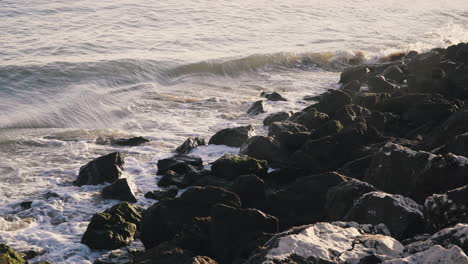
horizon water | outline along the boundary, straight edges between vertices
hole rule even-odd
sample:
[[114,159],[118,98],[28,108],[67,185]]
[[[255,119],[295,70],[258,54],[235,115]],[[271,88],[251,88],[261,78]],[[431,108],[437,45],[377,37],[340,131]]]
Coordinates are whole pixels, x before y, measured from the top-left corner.
[[[206,139],[222,128],[253,124],[258,134],[263,134],[262,120],[270,113],[281,111],[298,111],[312,103],[301,100],[304,96],[318,94],[328,89],[337,87],[340,71],[356,58],[369,63],[395,52],[415,50],[419,52],[468,41],[468,4],[465,0],[439,1],[385,1],[343,0],[237,1],[184,0],[173,2],[132,0],[112,1],[88,1],[0,0],[0,159],[0,241],[19,251],[33,249],[45,253],[32,261],[50,261],[54,263],[92,263],[95,259],[108,255],[110,251],[92,250],[79,243],[92,215],[114,205],[118,201],[101,199],[100,191],[104,185],[76,187],[70,183],[76,179],[80,166],[101,155],[120,150],[126,154],[124,175],[131,183],[140,205],[147,207],[156,201],[142,197],[146,192],[157,190],[156,164],[158,159],[173,155],[172,151],[189,136],[200,136]],[[287,102],[268,102],[269,113],[249,117],[246,111],[262,92],[277,91],[287,98]],[[202,157],[207,166],[226,152],[236,153],[239,149],[222,146],[206,146],[195,149],[193,154]],[[142,136],[152,139],[150,143],[137,147],[118,147],[100,144],[104,138]],[[33,201],[31,209],[21,209],[20,202]],[[58,197],[46,197],[48,192],[57,193]],[[130,247],[142,247],[136,240]]]

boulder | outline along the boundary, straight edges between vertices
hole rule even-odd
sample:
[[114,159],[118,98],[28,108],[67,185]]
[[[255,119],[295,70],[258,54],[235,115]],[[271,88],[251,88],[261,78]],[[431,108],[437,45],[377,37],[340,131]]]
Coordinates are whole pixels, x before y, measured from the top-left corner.
[[130,187],[126,178],[122,178],[115,181],[115,182],[108,186],[102,189],[102,197],[105,199],[112,199],[131,202],[133,203],[137,202],[137,200]]
[[350,94],[353,94],[359,92],[361,88],[361,84],[358,80],[354,80],[347,83],[342,86],[342,90]]
[[278,232],[278,220],[274,217],[267,215],[256,209],[240,209],[221,204],[218,204],[212,207],[211,212],[210,239],[212,251],[216,258],[221,263],[232,263],[236,260],[239,261],[247,258],[253,250],[267,241],[262,241],[263,233],[274,233]]
[[101,183],[107,182],[111,183],[120,178],[123,170],[124,160],[124,155],[119,152],[114,152],[98,158],[91,161],[85,165],[80,168],[78,178],[73,184],[77,186],[103,184]]
[[276,92],[272,92],[274,93],[262,93],[261,96],[262,96],[266,98],[268,99],[266,100],[273,101],[287,101],[287,99],[285,98],[280,94]]
[[464,186],[447,192],[443,194],[435,194],[427,198],[424,204],[424,210],[428,225],[431,230],[438,230],[460,223],[468,223],[468,211],[466,210],[468,207],[468,186]]
[[151,264],[153,263],[162,264],[219,264],[216,261],[206,256],[198,256],[188,250],[179,247],[170,242],[164,242],[158,246],[147,250],[143,253],[134,257],[132,264]]
[[171,240],[181,229],[185,225],[190,223],[196,217],[206,217],[210,215],[210,210],[212,205],[220,203],[234,207],[240,207],[241,203],[239,197],[235,194],[220,188],[207,186],[209,187],[192,187],[185,191],[180,197],[172,199],[167,199],[160,201],[147,209],[143,215],[142,224],[141,240],[147,249],[154,247],[164,241]]
[[0,263],[5,264],[26,264],[27,262],[21,255],[8,246],[4,244],[0,244]]
[[444,145],[457,136],[468,132],[468,110],[462,110],[454,113],[445,121],[436,127],[425,139],[423,148],[426,150],[432,150],[443,145]]
[[274,122],[269,126],[268,131],[268,136],[277,136],[282,133],[288,132],[291,133],[306,132],[308,131],[307,127],[304,126],[298,123],[293,122],[289,121],[282,121],[278,122]]
[[371,163],[364,180],[379,189],[389,193],[400,194],[411,198],[420,203],[423,203],[427,197],[435,193],[441,193],[468,184],[468,160],[464,157],[451,154],[445,155],[436,155],[422,151],[415,151],[397,144],[392,143],[388,143],[373,156]]
[[458,155],[468,157],[468,132],[463,134],[462,134],[455,137],[451,139],[448,143],[441,147],[433,151],[433,153],[437,154],[441,154],[452,153],[456,155]]
[[375,191],[375,188],[371,185],[367,183],[356,180],[348,180],[350,181],[345,181],[335,186],[329,188],[326,194],[325,210],[329,221],[338,221],[343,220],[347,213],[353,206],[354,202],[360,198],[363,194]]
[[159,190],[148,192],[144,195],[145,198],[157,200],[161,200],[170,198],[174,198],[177,196],[178,192],[178,188],[174,186],[169,186],[167,189],[163,190]]
[[407,65],[407,68],[410,74],[414,75],[414,81],[409,83],[409,88],[410,92],[416,93],[422,91],[420,90],[425,88],[422,85],[425,80],[430,80],[431,78],[433,68],[439,66],[441,62],[441,55],[435,51],[425,53],[421,54],[410,60]]
[[178,188],[185,188],[191,185],[192,182],[188,176],[187,178],[186,172],[180,172],[183,174],[180,174],[172,170],[170,170],[166,172],[165,173],[158,182],[158,186],[163,188],[171,186],[175,186]]
[[194,217],[190,223],[184,225],[180,231],[176,235],[172,241],[179,246],[183,248],[191,251],[196,253],[200,255],[207,255],[212,256],[212,253],[210,239],[210,229],[212,218],[210,217]]
[[158,168],[157,175],[164,175],[167,171],[172,171],[178,174],[184,174],[196,169],[200,170],[203,169],[203,162],[201,158],[189,155],[175,155],[175,156],[159,160],[158,159],[157,166]]
[[296,227],[276,235],[271,239],[258,251],[245,262],[245,264],[259,264],[264,263],[287,264],[324,263],[380,263],[383,261],[399,257],[403,250],[403,245],[391,237],[378,233],[372,232],[369,226],[338,222],[330,223],[324,223],[322,222],[311,225]]
[[148,142],[150,142],[151,141],[143,137],[139,136],[139,137],[126,138],[118,139],[113,140],[112,143],[113,144],[121,146],[137,146],[142,145]]
[[335,115],[333,117],[334,120],[340,121],[340,123],[344,126],[351,124],[360,117],[363,117],[371,114],[370,110],[355,104],[350,104],[344,106],[336,111]]
[[255,130],[250,124],[249,126],[237,127],[224,129],[219,131],[209,139],[209,144],[222,145],[226,145],[232,147],[240,147],[246,140],[255,135]]
[[381,75],[386,79],[388,79],[392,80],[397,83],[401,83],[404,79],[405,78],[405,74],[404,73],[400,67],[396,65],[392,65],[385,70],[384,71]]
[[320,112],[325,113],[329,115],[333,115],[336,111],[345,105],[351,103],[351,97],[345,92],[339,90],[335,90],[331,89],[326,92],[326,93],[322,95],[319,102],[311,106],[312,107],[316,109]]
[[359,65],[361,66],[349,67],[342,71],[339,82],[345,84],[350,82],[356,80],[362,83],[363,82],[367,81],[368,75],[369,77],[370,69],[365,65]]
[[[274,139],[268,140],[273,143],[275,147],[270,149],[272,150],[269,153],[265,152],[264,157],[268,157],[268,161],[270,165],[274,165],[275,161],[280,161],[277,163],[284,163],[284,160],[286,160],[288,155],[294,152],[298,149],[314,135],[315,135],[315,130],[313,134],[309,132],[299,132],[295,133],[285,132],[280,134]],[[254,147],[251,152],[257,152]],[[330,132],[324,130],[321,132],[326,133]],[[278,142],[279,146],[275,143]],[[332,127],[330,130],[334,129]]]
[[127,222],[135,224],[138,230],[140,230],[140,225],[142,218],[142,214],[144,210],[143,208],[137,205],[130,204],[126,202],[123,202],[105,210],[104,213],[110,214],[113,215],[117,215],[121,217]]
[[241,201],[243,208],[253,208],[262,209],[265,207],[266,199],[266,193],[265,184],[263,180],[258,177],[254,175],[245,175],[237,178],[236,179],[229,189],[238,195]]
[[274,122],[284,121],[285,120],[289,118],[292,114],[292,112],[276,112],[278,113],[273,113],[269,115],[263,120],[263,124],[266,126],[268,126]]
[[213,175],[222,178],[232,179],[242,175],[252,174],[259,175],[265,175],[268,169],[268,165],[266,161],[262,160],[258,160],[252,157],[240,155],[242,156],[227,153],[213,163],[211,169]]
[[365,119],[367,124],[374,127],[379,131],[383,133],[401,133],[399,128],[400,116],[394,113],[390,112],[385,112],[373,111],[371,114],[366,116]]
[[206,145],[205,139],[200,137],[189,137],[183,144],[176,148],[176,152],[180,154],[187,154],[196,147]]
[[390,98],[390,94],[386,93],[379,93],[359,92],[353,95],[352,104],[356,104],[361,106],[372,110],[380,108],[381,104],[387,99]]
[[389,93],[391,94],[399,90],[398,86],[386,80],[384,76],[377,76],[369,78],[368,83],[368,87],[370,92],[377,93]]
[[409,264],[413,263],[418,264],[438,264],[442,263],[447,264],[468,264],[468,258],[464,252],[457,246],[453,246],[447,249],[438,245],[435,245],[424,251],[413,254],[403,258],[394,259],[392,260],[384,261],[383,264]]
[[248,109],[247,113],[250,115],[256,115],[267,112],[266,109],[267,105],[266,105],[265,101],[261,100],[254,102],[250,108]]
[[329,116],[327,114],[319,112],[318,110],[312,107],[309,107],[300,112],[295,113],[287,120],[304,126],[308,129],[314,129],[322,125],[329,120]]
[[421,206],[409,198],[398,195],[393,195],[382,192],[375,191],[365,194],[355,202],[344,218],[345,221],[354,221],[363,224],[377,224],[382,223],[386,225],[394,238],[401,239],[411,237],[424,231],[424,219]]
[[[343,131],[344,127],[342,123],[340,121],[336,120],[330,120],[324,124],[311,133],[310,138],[311,139],[319,139],[327,136],[331,136],[339,133]],[[303,145],[302,143],[301,146]]]

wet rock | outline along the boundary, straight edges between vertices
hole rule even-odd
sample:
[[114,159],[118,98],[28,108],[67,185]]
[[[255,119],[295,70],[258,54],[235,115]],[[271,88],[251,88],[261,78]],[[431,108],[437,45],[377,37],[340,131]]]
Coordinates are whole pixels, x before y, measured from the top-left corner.
[[176,148],[176,152],[180,154],[187,154],[196,147],[206,145],[205,139],[198,137],[189,137],[183,144]]
[[54,192],[51,192],[49,191],[45,193],[44,196],[45,199],[55,198],[59,198],[60,196],[60,195]]
[[311,139],[319,139],[327,136],[331,136],[339,133],[343,131],[344,127],[340,121],[336,120],[330,120],[323,125],[321,126],[311,133],[310,138]]
[[9,264],[25,264],[27,263],[25,259],[18,253],[16,252],[11,248],[4,244],[0,244],[0,263]]
[[303,110],[303,111],[295,113],[287,120],[298,124],[299,124],[307,128],[308,129],[314,129],[322,125],[329,120],[329,116],[327,114],[319,112],[317,109],[313,108],[307,108]]
[[392,80],[397,83],[401,83],[404,79],[405,78],[405,74],[404,73],[400,67],[396,65],[393,65],[389,67],[381,74],[385,79],[389,79]]
[[382,112],[374,111],[370,114],[365,117],[367,125],[375,127],[378,131],[386,133],[397,133],[401,130],[399,130],[399,126],[400,116],[394,113],[388,112]]
[[251,138],[242,145],[240,149],[240,154],[249,156],[259,160],[264,160],[273,166],[273,165],[282,163],[286,158],[286,153],[284,153],[280,144],[275,138],[272,137],[256,136]]
[[287,99],[285,98],[280,94],[276,92],[272,92],[274,93],[263,93],[260,95],[264,97],[268,99],[266,100],[273,101],[287,101]]
[[102,193],[102,197],[105,199],[112,199],[131,202],[133,203],[137,202],[137,200],[130,187],[126,178],[122,178],[115,181],[115,182],[110,185],[103,188]]
[[392,195],[381,192],[371,192],[365,194],[357,200],[344,218],[345,221],[354,221],[363,224],[377,224],[382,223],[386,225],[394,238],[401,239],[408,238],[424,231],[424,219],[421,206],[409,198],[398,195]]
[[289,118],[292,114],[292,112],[278,112],[269,115],[263,120],[263,124],[266,126],[268,126],[274,122],[284,121],[285,120]]
[[147,249],[154,247],[164,241],[171,240],[181,229],[185,224],[189,224],[194,217],[206,217],[210,215],[211,206],[219,203],[234,207],[240,207],[241,203],[239,197],[233,193],[217,187],[191,187],[179,197],[174,199],[168,199],[160,201],[146,210],[143,216],[142,225],[141,240]]
[[283,162],[283,160],[287,160],[287,155],[294,152],[302,146],[306,142],[311,138],[311,132],[304,132],[292,133],[286,132],[282,133],[275,138],[278,143],[280,149],[274,148],[275,151],[269,152],[268,156],[267,155],[263,156],[265,157],[271,156],[267,159],[271,166],[275,166],[275,162],[279,164]]
[[142,145],[151,141],[143,137],[139,136],[140,137],[124,138],[120,139],[116,139],[112,141],[112,144],[122,146],[137,146]]
[[372,155],[367,155],[352,161],[348,162],[341,167],[341,168],[337,170],[337,172],[355,179],[362,180],[365,176],[367,172],[367,170],[370,166],[372,159]]
[[128,222],[132,223],[136,225],[138,230],[140,229],[140,223],[142,219],[142,213],[144,210],[143,208],[137,205],[133,205],[126,202],[122,202],[110,208],[105,210],[104,213],[110,214],[113,215],[117,215],[121,217],[127,222]]
[[190,223],[183,226],[179,233],[178,232],[172,241],[179,246],[183,248],[191,251],[201,255],[211,255],[210,232],[211,221],[212,221],[211,217],[194,217]]
[[266,109],[267,105],[266,105],[265,101],[261,100],[254,102],[251,107],[247,110],[247,113],[250,115],[256,115],[267,112]]
[[339,82],[345,84],[351,81],[358,80],[356,81],[363,82],[367,81],[370,72],[369,68],[365,65],[360,65],[362,66],[350,67],[345,69],[341,74]]
[[33,201],[25,201],[20,203],[20,207],[24,210],[30,209],[32,206]]
[[366,116],[371,114],[370,110],[355,104],[349,104],[351,105],[346,105],[336,111],[335,115],[333,117],[334,120],[338,120],[344,126],[351,124],[360,117]]
[[356,104],[369,109],[373,110],[379,108],[382,103],[383,102],[388,98],[390,98],[390,94],[386,93],[367,93],[359,92],[354,95],[352,101],[353,104]]
[[213,163],[211,169],[213,175],[222,178],[232,179],[242,175],[253,174],[258,175],[262,175],[266,174],[268,167],[267,161],[262,160],[258,160],[254,158],[247,156],[242,156],[230,154],[225,154],[220,158]]
[[396,240],[388,236],[365,231],[365,229],[370,230],[368,226],[354,224],[347,226],[346,223],[335,222],[333,223],[318,223],[311,225],[296,227],[276,235],[264,245],[264,247],[246,261],[245,264],[257,264],[264,263],[287,264],[318,263],[380,263],[386,260],[397,258],[403,250],[403,246]]
[[464,133],[464,134],[459,135],[449,141],[448,143],[441,147],[435,150],[434,153],[438,154],[453,153],[453,154],[468,157],[468,133]]
[[430,81],[433,68],[438,66],[441,61],[441,56],[438,52],[433,51],[424,53],[417,56],[413,59],[408,62],[407,66],[408,72],[414,76],[414,81],[410,83],[409,87],[409,91],[413,93],[421,92],[421,89],[425,89],[422,85],[426,79]]
[[80,168],[78,178],[73,184],[77,186],[103,184],[101,183],[107,182],[111,183],[120,178],[123,170],[124,160],[124,155],[119,152],[114,152],[98,158],[91,161],[85,165]]
[[329,90],[324,94],[323,94],[319,102],[318,103],[311,106],[312,107],[316,109],[320,112],[325,113],[329,115],[333,115],[336,111],[345,105],[352,103],[351,102],[351,98],[349,95],[342,91],[338,90]]
[[345,92],[353,94],[359,92],[361,88],[361,83],[357,80],[353,80],[343,85],[342,88]]
[[464,186],[447,192],[443,194],[435,194],[427,198],[424,204],[424,210],[427,221],[431,230],[438,230],[460,223],[468,223],[468,211],[466,210],[468,207],[468,186]]
[[286,188],[268,196],[267,201],[268,210],[266,212],[279,218],[281,229],[306,224],[312,223],[326,219],[325,205],[327,192],[330,188],[348,180],[346,177],[334,172],[329,172],[300,178]]
[[298,123],[293,122],[289,121],[283,121],[279,122],[274,122],[269,126],[268,131],[268,135],[271,136],[277,136],[282,133],[288,132],[290,133],[307,132],[308,130],[306,127]]
[[266,199],[266,195],[265,184],[263,180],[258,177],[254,175],[246,175],[236,178],[236,179],[230,188],[230,190],[238,195],[241,201],[243,208],[253,208],[262,209],[265,207]]
[[328,189],[326,196],[326,201],[325,208],[328,220],[332,221],[343,220],[347,213],[353,206],[354,202],[360,198],[363,194],[375,191],[375,188],[371,185],[367,183],[356,180],[350,180],[341,183]]
[[464,110],[453,113],[449,118],[434,129],[425,139],[424,145],[424,149],[428,150],[432,150],[445,144],[457,136],[464,133],[468,132],[468,110]]
[[157,200],[161,200],[170,198],[174,198],[177,196],[178,192],[178,188],[174,186],[169,186],[168,188],[164,190],[160,190],[148,192],[144,195],[145,198]]
[[368,83],[368,87],[370,92],[377,93],[389,93],[391,94],[395,92],[399,89],[398,86],[386,80],[384,76],[377,76],[369,78]]
[[184,174],[189,172],[192,170],[196,169],[200,170],[203,169],[203,162],[201,158],[189,155],[177,155],[172,157],[164,159],[158,160],[157,165],[158,169],[157,174],[162,175],[166,174],[170,170],[178,174]]
[[180,174],[174,171],[170,170],[169,169],[162,177],[158,182],[158,186],[165,188],[163,187],[175,186],[179,188],[185,188],[189,186],[192,183],[186,175],[185,173]]
[[255,243],[263,233],[274,233],[278,232],[278,220],[274,217],[267,215],[256,209],[240,209],[220,204],[216,204],[211,211],[211,220],[210,233],[212,250],[217,259],[222,263],[231,263],[235,260],[246,259],[254,249],[262,244]]
[[215,135],[210,138],[209,144],[222,145],[226,145],[232,147],[240,147],[246,140],[255,135],[255,129],[250,125],[248,126],[232,128],[229,128],[218,131]]
[[446,155],[436,155],[422,151],[415,151],[397,144],[388,143],[379,151],[373,156],[370,167],[364,180],[379,189],[389,193],[400,194],[411,198],[420,203],[423,203],[427,197],[435,193],[441,193],[468,184],[468,159],[450,154]]
[[165,242],[154,248],[149,249],[142,254],[136,256],[133,261],[133,264],[148,264],[152,263],[163,264],[173,264],[177,263],[184,264],[219,264],[216,261],[206,256],[199,256],[189,251],[179,247],[170,242]]

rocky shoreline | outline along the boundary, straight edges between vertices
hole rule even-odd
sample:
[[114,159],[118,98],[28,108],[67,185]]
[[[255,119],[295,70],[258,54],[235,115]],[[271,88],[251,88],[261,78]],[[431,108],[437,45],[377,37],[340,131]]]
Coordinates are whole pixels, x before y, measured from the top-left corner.
[[[115,152],[98,158],[83,166],[74,185],[113,183],[102,190],[102,198],[124,201],[93,216],[80,242],[93,249],[113,250],[124,247],[134,240],[140,240],[145,248],[145,252],[132,252],[133,259],[125,263],[247,264],[363,263],[468,263],[468,109],[465,103],[468,98],[468,44],[461,43],[444,49],[439,48],[420,54],[414,52],[394,54],[381,63],[358,65],[344,69],[340,78],[341,87],[310,99],[317,102],[296,113],[282,112],[269,114],[262,123],[268,128],[268,136],[257,136],[252,126],[229,128],[218,131],[207,143],[241,148],[238,155],[226,154],[211,164],[206,164],[198,157],[190,155],[191,150],[206,143],[204,138],[188,138],[170,158],[159,160],[157,164],[160,190],[148,193],[144,196],[158,201],[147,209],[132,204],[136,199],[126,179],[121,177],[125,158],[122,153]],[[15,252],[6,245],[0,245],[0,263],[26,263],[29,257]],[[255,102],[246,114],[254,115],[265,112],[264,100],[288,100],[277,93],[261,94],[264,99]],[[132,146],[148,142],[143,138],[114,140],[112,144]],[[124,263],[100,260],[94,263]]]

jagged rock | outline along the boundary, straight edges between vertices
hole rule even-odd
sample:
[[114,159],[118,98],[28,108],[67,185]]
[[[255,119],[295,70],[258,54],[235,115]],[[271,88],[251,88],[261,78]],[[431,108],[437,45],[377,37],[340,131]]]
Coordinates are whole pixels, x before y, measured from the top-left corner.
[[263,121],[264,126],[268,126],[272,124],[274,122],[278,122],[283,121],[291,117],[292,113],[293,112],[279,112],[268,115]]
[[162,175],[166,174],[170,170],[178,174],[184,174],[189,172],[194,169],[198,169],[199,170],[203,169],[203,162],[201,158],[193,156],[187,155],[177,155],[172,157],[164,159],[158,160],[157,165],[158,169],[157,174]]
[[432,152],[437,154],[454,153],[452,154],[468,157],[468,132],[457,136],[449,141],[448,143]]
[[360,117],[366,116],[371,114],[370,110],[354,104],[349,104],[351,105],[346,105],[336,111],[335,115],[333,117],[334,120],[339,120],[342,125],[346,126],[353,123],[354,121]]
[[322,174],[314,175],[301,178],[290,185],[285,189],[272,194],[267,197],[267,208],[266,212],[277,217],[278,217],[281,228],[282,229],[294,226],[313,223],[319,221],[325,220],[326,216],[325,207],[327,191],[332,187],[338,185],[348,179],[344,176],[334,172],[328,172]]
[[105,199],[112,199],[131,202],[133,203],[138,201],[137,200],[130,187],[128,183],[126,178],[122,178],[117,180],[113,183],[110,185],[103,188],[102,193],[102,197]]
[[393,195],[382,192],[371,192],[365,194],[356,201],[344,218],[345,221],[354,221],[363,224],[377,224],[382,223],[386,225],[394,238],[401,239],[408,238],[424,231],[424,219],[421,206],[409,198],[398,195]]
[[384,76],[377,76],[369,78],[368,83],[368,87],[370,92],[377,93],[389,93],[391,94],[397,91],[398,91],[399,87],[396,85],[386,80]]
[[112,143],[113,144],[121,146],[137,146],[142,145],[148,142],[150,142],[151,141],[143,137],[139,136],[140,137],[137,137],[118,139],[113,140]]
[[255,129],[250,125],[248,126],[224,129],[219,131],[209,139],[209,144],[221,145],[225,145],[233,147],[239,147],[247,140],[251,137],[255,135]]
[[239,209],[221,204],[217,204],[211,208],[211,217],[210,236],[212,251],[218,260],[222,263],[231,263],[235,260],[246,259],[255,248],[261,245],[266,241],[257,241],[262,237],[262,233],[274,233],[278,232],[278,220],[274,217],[267,215],[256,209]]
[[27,262],[20,254],[16,252],[11,248],[4,244],[0,244],[0,263],[3,264],[26,264]]
[[390,98],[390,94],[386,93],[367,93],[359,92],[355,94],[354,95],[352,101],[353,104],[356,104],[369,109],[373,110],[379,108],[384,101],[389,98]]
[[304,126],[309,129],[314,129],[322,125],[329,120],[329,116],[327,114],[319,112],[318,110],[314,108],[309,107],[300,112],[295,113],[287,120],[299,124],[300,124]]
[[161,200],[170,198],[174,198],[177,196],[178,192],[178,188],[174,186],[170,186],[165,190],[160,190],[149,192],[147,192],[144,196],[145,198],[157,200]]
[[183,144],[176,148],[176,152],[180,154],[187,154],[196,147],[206,145],[205,139],[198,137],[189,137]]
[[310,139],[319,139],[327,136],[331,136],[339,133],[343,131],[344,127],[342,123],[340,121],[336,120],[330,120],[324,124],[316,129],[310,136]]
[[230,190],[238,195],[241,200],[242,206],[244,208],[252,208],[263,209],[265,205],[266,201],[266,195],[265,184],[263,180],[258,177],[254,175],[245,175],[237,178],[236,179],[230,188]]
[[107,182],[111,183],[120,178],[123,169],[124,161],[124,155],[118,152],[114,152],[98,158],[91,161],[85,165],[80,168],[78,178],[73,184],[77,186],[103,184],[101,183]]
[[381,75],[385,77],[385,79],[389,79],[395,81],[396,83],[400,83],[404,80],[405,76],[405,75],[401,68],[396,65],[391,65],[393,66],[388,67]]
[[369,68],[365,65],[361,65],[359,66],[346,68],[346,69],[342,71],[339,82],[345,84],[351,81],[352,81],[356,80],[360,82],[366,82],[370,72]]
[[383,264],[427,264],[438,264],[442,263],[447,264],[468,264],[468,258],[464,252],[457,246],[453,246],[447,249],[442,247],[438,245],[435,245],[424,251],[402,258],[385,261],[384,260]]
[[394,113],[390,112],[382,112],[374,111],[370,114],[365,117],[367,125],[375,127],[378,131],[385,132],[389,132],[391,133],[400,131],[399,130],[399,126],[400,116]]
[[261,97],[262,96],[266,98],[268,99],[266,100],[273,101],[287,101],[287,99],[283,97],[283,96],[276,92],[274,92],[269,94],[265,93],[262,93]]
[[132,264],[152,264],[154,263],[161,264],[219,264],[216,261],[206,256],[199,256],[187,250],[181,248],[177,246],[170,242],[163,242],[159,246],[149,249],[142,254],[135,256]]
[[296,227],[276,235],[265,244],[264,247],[246,261],[245,264],[257,264],[264,263],[287,264],[322,263],[377,263],[398,257],[403,250],[403,245],[389,236],[367,232],[363,229],[369,230],[368,226],[358,225],[343,225],[347,223],[333,222],[335,223],[318,223],[311,225]]
[[468,223],[468,186],[464,186],[447,192],[443,194],[435,194],[427,198],[424,204],[424,210],[427,222],[432,230],[438,230],[459,223]]
[[325,208],[328,220],[332,221],[336,221],[343,220],[346,215],[353,205],[356,200],[360,198],[363,194],[375,191],[375,188],[371,185],[367,183],[356,180],[350,180],[341,183],[328,189],[326,195],[326,199]]
[[279,122],[274,122],[269,126],[268,131],[268,136],[277,136],[282,133],[288,132],[290,133],[307,132],[308,130],[306,127],[298,123],[293,122],[289,121],[281,121]]
[[250,108],[248,109],[247,113],[250,115],[256,115],[267,112],[266,109],[266,105],[265,101],[261,100],[254,102]]
[[451,154],[445,155],[436,155],[422,151],[414,151],[408,148],[392,143],[388,143],[379,151],[373,157],[371,163],[364,180],[379,189],[389,193],[400,194],[411,198],[418,202],[422,203],[429,196],[435,193],[441,193],[468,184],[468,159],[464,157]]
[[211,169],[213,175],[218,177],[223,178],[231,179],[242,175],[253,174],[258,175],[262,175],[266,174],[268,167],[267,162],[263,160],[259,160],[246,156],[233,155],[228,153],[224,155],[213,163]]
[[180,231],[184,224],[188,224],[196,217],[206,217],[210,215],[210,210],[212,205],[220,203],[230,206],[236,207],[240,207],[241,203],[239,197],[235,194],[220,188],[207,186],[209,187],[192,187],[185,191],[180,197],[173,199],[166,199],[158,202],[146,210],[143,216],[142,225],[141,240],[147,249],[154,247],[164,241],[170,240]]
[[319,102],[311,106],[311,107],[315,108],[320,112],[325,113],[329,115],[333,115],[336,111],[345,105],[351,103],[351,98],[349,95],[342,91],[338,90],[329,90],[324,94],[322,96]]

